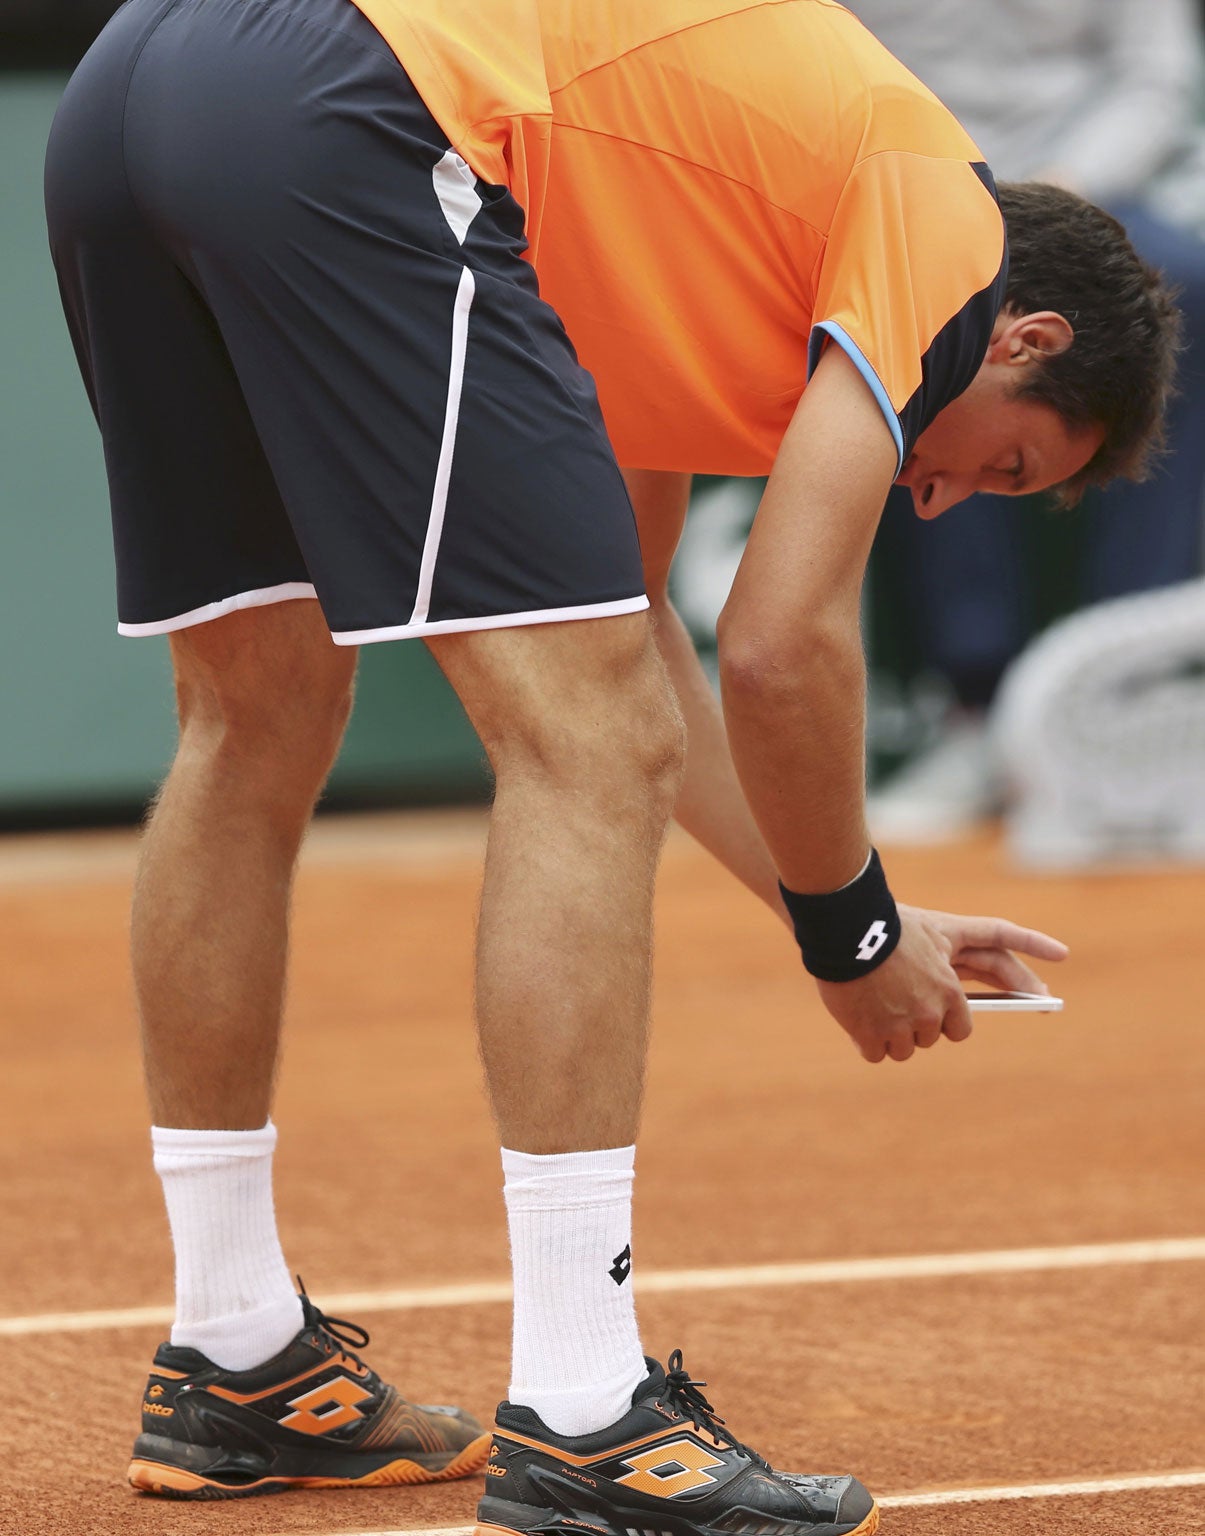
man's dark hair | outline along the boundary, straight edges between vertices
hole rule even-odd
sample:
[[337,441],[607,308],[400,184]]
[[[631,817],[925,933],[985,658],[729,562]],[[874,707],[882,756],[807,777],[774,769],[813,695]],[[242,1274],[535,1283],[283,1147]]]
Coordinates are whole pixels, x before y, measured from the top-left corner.
[[1145,478],[1165,447],[1164,417],[1173,384],[1183,325],[1173,292],[1160,273],[1139,257],[1116,218],[1070,191],[1045,183],[1001,183],[997,189],[1008,232],[1009,271],[1004,308],[1018,315],[1050,309],[1064,316],[1075,332],[1068,351],[1045,358],[1019,393],[1049,405],[1073,426],[1103,425],[1105,440],[1087,465],[1057,493],[1064,502],[1074,502],[1088,486],[1105,484],[1118,475],[1137,481]]

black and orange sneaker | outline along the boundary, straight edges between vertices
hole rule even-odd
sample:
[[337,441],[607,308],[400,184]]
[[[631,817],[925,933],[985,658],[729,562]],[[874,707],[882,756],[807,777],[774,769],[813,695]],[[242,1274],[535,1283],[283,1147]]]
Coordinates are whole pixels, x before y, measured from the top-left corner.
[[530,1408],[508,1403],[501,1404],[486,1470],[486,1490],[479,1506],[476,1536],[871,1536],[879,1524],[878,1509],[867,1490],[851,1476],[817,1476],[778,1472],[730,1433],[699,1390],[707,1383],[691,1381],[676,1350],[666,1371],[649,1359],[650,1374],[634,1391],[631,1410],[612,1427],[575,1438],[554,1435]]
[[222,1499],[304,1488],[366,1487],[448,1481],[477,1471],[485,1464],[490,1438],[477,1421],[459,1408],[411,1404],[377,1376],[348,1346],[363,1347],[370,1339],[363,1328],[325,1315],[303,1294],[304,1327],[293,1341],[264,1365],[238,1372],[222,1370],[196,1350],[164,1344],[157,1351],[143,1401],[143,1431],[135,1443],[128,1477],[135,1490],[182,1499]]

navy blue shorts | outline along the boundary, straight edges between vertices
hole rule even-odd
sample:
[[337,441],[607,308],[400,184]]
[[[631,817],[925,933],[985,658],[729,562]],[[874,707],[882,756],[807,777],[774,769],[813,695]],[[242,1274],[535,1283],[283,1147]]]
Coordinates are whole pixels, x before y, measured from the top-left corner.
[[336,642],[348,643],[631,612],[647,607],[633,514],[602,420],[593,384],[526,261],[522,211],[506,188],[482,183],[453,151],[383,39],[348,0],[127,0],[79,67],[58,110],[47,154],[47,206],[52,248],[74,345],[104,441],[116,546],[119,628],[126,634],[164,633],[245,607],[316,595]]

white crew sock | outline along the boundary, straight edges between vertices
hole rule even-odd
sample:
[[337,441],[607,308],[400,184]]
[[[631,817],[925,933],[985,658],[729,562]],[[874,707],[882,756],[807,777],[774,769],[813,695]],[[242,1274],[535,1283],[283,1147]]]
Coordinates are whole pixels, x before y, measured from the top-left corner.
[[277,1136],[271,1120],[262,1129],[247,1131],[211,1131],[152,1127],[154,1166],[162,1181],[175,1253],[176,1275],[176,1320],[171,1333],[172,1344],[195,1348],[225,1370],[244,1370],[262,1363],[283,1348],[304,1325],[301,1304],[285,1264],[276,1228],[272,1191],[272,1162]]
[[552,1430],[563,1435],[582,1435],[611,1425],[629,1409],[633,1391],[647,1373],[636,1322],[631,1283],[631,1206],[635,1147],[550,1155],[534,1155],[501,1150],[514,1277],[514,1320],[511,1401],[531,1407]]

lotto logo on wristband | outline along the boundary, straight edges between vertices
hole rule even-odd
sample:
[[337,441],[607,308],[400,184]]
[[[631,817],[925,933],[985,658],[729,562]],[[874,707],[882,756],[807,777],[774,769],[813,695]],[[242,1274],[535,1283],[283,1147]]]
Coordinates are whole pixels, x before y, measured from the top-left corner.
[[886,923],[882,920],[876,920],[868,929],[862,938],[855,958],[861,962],[871,961],[890,937]]
[[821,894],[793,892],[780,882],[780,891],[792,922],[806,968],[814,976],[825,982],[855,981],[889,959],[901,937],[901,923],[877,854],[873,849],[860,875],[835,891]]

